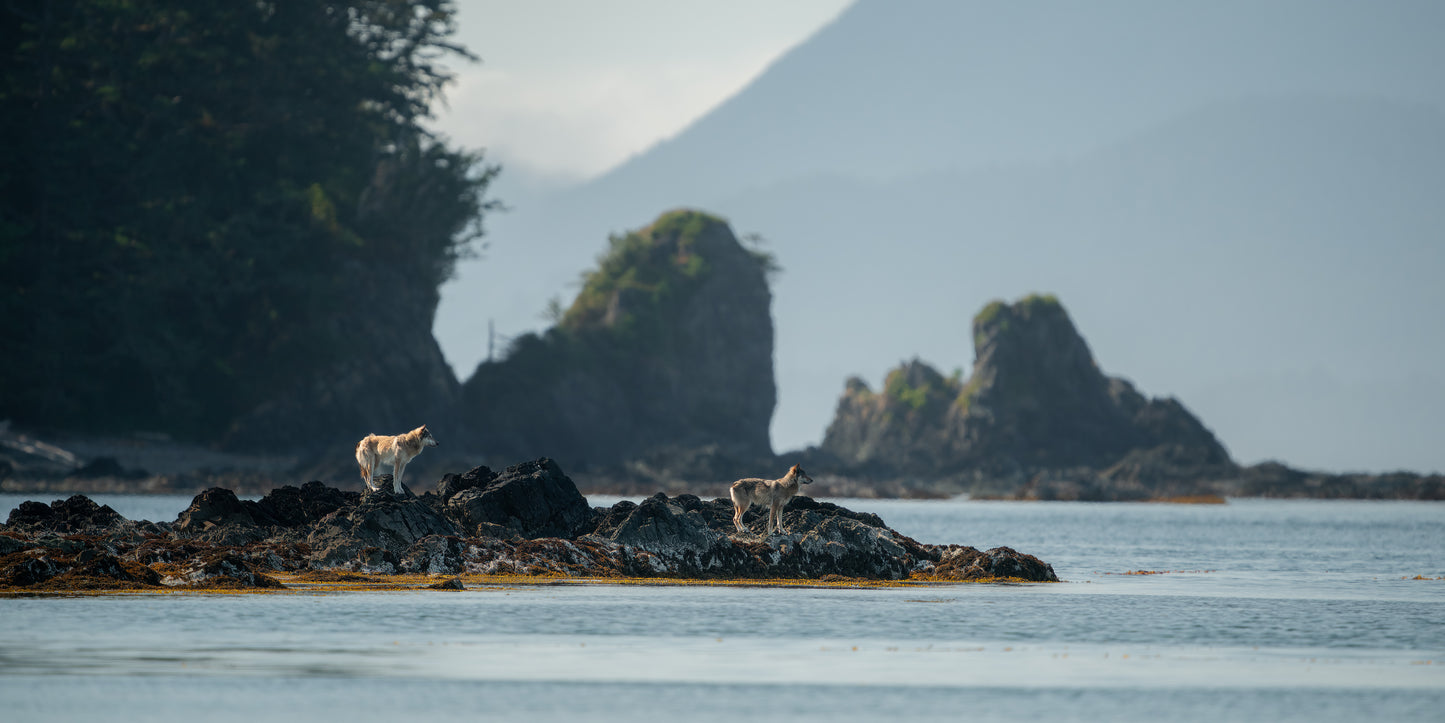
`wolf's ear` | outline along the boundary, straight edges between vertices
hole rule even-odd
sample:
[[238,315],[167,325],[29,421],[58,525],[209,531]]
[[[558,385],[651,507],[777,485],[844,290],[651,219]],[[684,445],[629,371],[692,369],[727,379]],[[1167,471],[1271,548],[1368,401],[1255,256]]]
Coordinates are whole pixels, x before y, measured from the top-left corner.
[[795,473],[801,473],[800,464],[796,464],[791,467],[790,472]]

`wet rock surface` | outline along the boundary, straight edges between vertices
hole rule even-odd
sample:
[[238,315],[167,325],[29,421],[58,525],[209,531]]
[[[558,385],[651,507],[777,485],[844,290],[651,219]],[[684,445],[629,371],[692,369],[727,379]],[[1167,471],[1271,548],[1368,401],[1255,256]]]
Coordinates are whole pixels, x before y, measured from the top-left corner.
[[122,517],[108,506],[99,505],[83,495],[76,494],[64,500],[58,500],[48,505],[33,501],[26,501],[10,512],[6,525],[10,529],[35,531],[74,532],[95,528],[108,528],[122,521]]
[[[483,482],[485,466],[465,474],[460,482],[465,483],[469,477],[477,482],[454,493],[444,501],[447,516],[457,521],[462,529],[473,534],[513,534],[530,539],[545,537],[573,537],[591,520],[592,510],[574,484],[551,459],[544,458],[511,467]],[[440,486],[448,486],[445,478]]]
[[432,493],[347,492],[314,482],[275,489],[259,501],[243,500],[225,488],[206,489],[172,522],[130,521],[80,495],[48,505],[28,501],[13,511],[0,532],[0,586],[14,589],[57,590],[182,587],[263,589],[282,587],[273,573],[338,574],[513,575],[587,577],[679,577],[712,579],[991,580],[1057,581],[1050,565],[1004,546],[981,552],[971,547],[924,545],[887,527],[881,518],[805,497],[792,498],[782,514],[782,532],[762,537],[767,511],[754,506],[743,518],[750,532],[736,532],[729,500],[658,494],[638,502],[621,501],[609,508],[591,508],[556,462],[543,458],[495,473],[484,467],[444,476]]

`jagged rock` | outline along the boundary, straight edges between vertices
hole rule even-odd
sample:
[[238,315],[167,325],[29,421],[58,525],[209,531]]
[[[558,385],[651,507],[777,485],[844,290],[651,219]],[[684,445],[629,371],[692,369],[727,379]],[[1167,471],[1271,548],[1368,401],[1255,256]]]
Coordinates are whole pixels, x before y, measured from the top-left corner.
[[43,550],[32,549],[27,551],[10,554],[0,558],[0,585],[12,587],[28,587],[42,583],[65,572],[69,567],[58,562]]
[[707,516],[698,512],[696,508],[688,510],[660,493],[637,504],[625,503],[625,507],[608,512],[608,523],[581,539],[618,545],[631,550],[645,551],[652,554],[644,558],[647,564],[635,566],[631,574],[646,575],[665,573],[699,575],[717,575],[721,570],[745,564],[747,554],[731,543],[726,534],[709,526]]
[[[672,498],[662,494],[593,511],[554,461],[546,458],[514,466],[496,475],[482,468],[443,480],[440,493],[417,496],[378,491],[356,496],[313,483],[280,489],[258,503],[241,500],[228,490],[215,488],[199,494],[170,530],[108,516],[82,495],[55,506],[30,505],[11,516],[28,524],[8,527],[0,539],[0,586],[48,589],[110,589],[163,584],[210,587],[278,587],[266,571],[344,569],[372,573],[555,575],[578,576],[664,576],[738,579],[795,578],[901,579],[923,569],[937,579],[1042,575],[1023,564],[1016,552],[992,550],[973,568],[889,529],[877,515],[857,512],[806,497],[794,497],[783,510],[783,533],[760,537],[766,510],[750,509],[743,520],[753,532],[735,532],[730,501],[685,494]],[[88,526],[86,534],[62,535],[46,528],[58,509],[66,510],[61,520],[108,520],[109,527]],[[488,534],[462,537],[460,526]],[[438,513],[438,504],[457,519]]]
[[172,533],[179,537],[196,537],[212,543],[226,545],[241,545],[257,542],[265,538],[268,533],[267,527],[277,522],[255,502],[239,499],[234,492],[225,488],[215,487],[205,490],[194,498],[190,506],[178,516],[176,523],[172,527]]
[[431,535],[416,541],[399,560],[398,568],[403,572],[435,575],[440,574],[459,574],[463,569],[463,546],[460,538],[453,536]]
[[119,557],[106,550],[95,547],[85,547],[74,554],[41,546],[0,557],[0,586],[51,589],[104,589],[158,586],[161,579],[156,572],[136,561]]
[[435,492],[439,499],[444,503],[460,492],[469,489],[489,486],[498,475],[486,466],[477,466],[462,474],[445,474],[437,484]]
[[197,587],[206,587],[279,588],[284,587],[279,581],[257,570],[255,564],[235,552],[225,552],[190,562],[180,575],[166,578],[162,582],[169,585],[183,585]]
[[197,534],[221,525],[234,524],[251,527],[256,526],[258,521],[253,513],[258,510],[254,502],[249,504],[239,499],[232,490],[213,486],[195,497],[189,507],[180,514],[173,528],[176,532],[184,534]]
[[[672,500],[660,494],[635,505],[624,501],[601,514],[596,530],[580,539],[623,546],[631,563],[623,565],[628,574],[753,578],[787,577],[814,578],[830,575],[876,579],[902,579],[918,564],[925,548],[885,527],[876,515],[859,514],[805,497],[795,497],[783,511],[784,533],[763,538],[734,533],[731,503],[720,498],[706,502],[688,494]],[[744,518],[745,524],[762,527],[761,511],[751,510]]]
[[[859,470],[872,473],[942,477],[970,474],[1019,479],[1041,470],[1104,470],[1133,454],[1167,455],[1178,468],[1232,470],[1229,455],[1209,431],[1175,399],[1145,399],[1128,381],[1104,376],[1060,303],[1052,296],[1030,296],[1011,305],[993,301],[972,321],[977,360],[966,382],[957,374],[947,378],[917,359],[889,373],[883,391],[874,394],[861,380],[850,379],[821,449]],[[1102,484],[1126,477],[1122,469],[1097,481]]]
[[298,488],[289,485],[274,489],[263,497],[256,505],[277,525],[294,528],[314,523],[341,508],[357,504],[361,496],[358,492],[339,490],[325,485],[318,481],[310,481]]
[[356,569],[362,572],[372,574],[393,574],[399,572],[399,561],[396,555],[387,549],[376,547],[369,547],[360,551],[354,562]]
[[915,359],[889,372],[880,393],[874,394],[865,382],[856,377],[848,379],[821,449],[849,465],[869,469],[937,470],[947,467],[956,444],[952,437],[958,424],[951,417],[958,414],[953,405],[963,392],[958,378],[943,376],[929,365]]
[[130,560],[125,560],[111,554],[97,553],[87,556],[83,554],[76,559],[76,566],[59,576],[49,581],[52,585],[64,584],[70,587],[80,588],[129,587],[137,585],[148,587],[158,586],[162,583],[160,575],[150,568]]
[[[590,520],[593,512],[574,484],[551,459],[544,458],[510,467],[481,486],[465,487],[446,502],[446,514],[472,535],[480,525],[496,525],[512,534],[528,538],[549,537],[574,537]],[[483,532],[496,536],[497,529],[483,528]]]
[[31,501],[22,502],[18,507],[11,511],[7,520],[7,527],[35,531],[48,531],[66,533],[105,530],[125,520],[109,506],[98,505],[86,496],[77,494],[63,500],[58,500],[47,506],[42,503]]
[[713,445],[738,458],[772,457],[768,429],[777,398],[773,372],[773,328],[765,258],[743,247],[723,220],[685,209],[664,214],[646,228],[617,238],[556,326],[542,335],[525,335],[516,340],[504,359],[482,363],[462,388],[462,413],[478,446],[510,458],[531,458],[548,454],[586,468],[623,464],[662,449],[689,449]]
[[929,546],[938,556],[937,562],[922,566],[919,571],[928,578],[942,580],[965,580],[972,581],[1005,578],[1041,582],[1048,581],[1057,582],[1058,578],[1050,565],[1033,556],[1020,553],[1008,547],[999,547],[983,552],[969,546],[950,545],[946,546]]
[[[340,509],[328,515],[313,526],[305,540],[313,551],[311,558],[314,565],[321,567],[359,566],[366,569],[381,569],[389,565],[394,568],[400,556],[417,541],[430,535],[456,536],[460,534],[457,526],[411,494],[397,499],[388,491],[371,491],[362,495],[357,505]],[[383,551],[389,558],[378,557]],[[367,552],[370,548],[381,552]]]

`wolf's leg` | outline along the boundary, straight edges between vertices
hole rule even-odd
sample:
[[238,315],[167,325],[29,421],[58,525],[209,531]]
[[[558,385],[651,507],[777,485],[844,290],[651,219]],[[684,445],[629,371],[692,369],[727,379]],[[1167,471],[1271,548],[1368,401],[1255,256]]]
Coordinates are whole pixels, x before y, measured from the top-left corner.
[[734,505],[735,513],[734,511],[733,521],[738,532],[747,532],[747,528],[742,524],[742,519],[748,505],[743,504],[735,500]]
[[393,494],[400,495],[402,491],[401,481],[403,473],[407,463],[399,460],[394,464],[393,487]]

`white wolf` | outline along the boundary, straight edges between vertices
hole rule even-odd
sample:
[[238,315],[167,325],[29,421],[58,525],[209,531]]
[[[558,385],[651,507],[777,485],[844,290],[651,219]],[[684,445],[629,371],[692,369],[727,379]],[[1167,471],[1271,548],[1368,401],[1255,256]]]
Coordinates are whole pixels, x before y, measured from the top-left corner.
[[422,452],[425,447],[435,447],[439,444],[424,425],[404,434],[391,436],[370,434],[361,440],[356,447],[356,459],[360,467],[360,473],[368,489],[380,489],[373,482],[379,466],[390,465],[392,469],[393,494],[402,494],[401,482],[404,470],[408,463]]
[[781,513],[788,500],[798,492],[800,484],[812,483],[812,478],[798,465],[793,465],[784,477],[776,480],[767,480],[759,478],[744,478],[731,484],[730,493],[735,512],[733,517],[735,526],[739,532],[748,532],[742,521],[743,515],[752,504],[767,505],[769,509],[768,525],[765,534],[770,535],[775,531],[781,531]]

